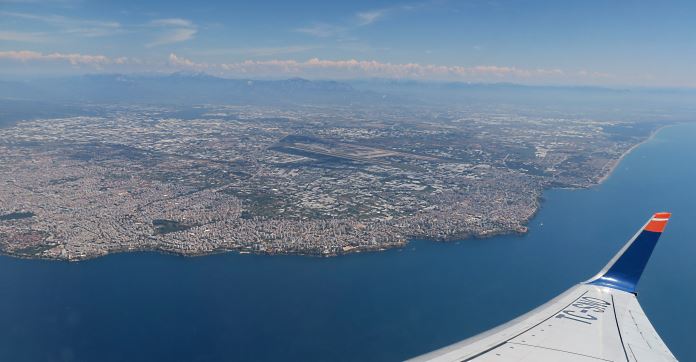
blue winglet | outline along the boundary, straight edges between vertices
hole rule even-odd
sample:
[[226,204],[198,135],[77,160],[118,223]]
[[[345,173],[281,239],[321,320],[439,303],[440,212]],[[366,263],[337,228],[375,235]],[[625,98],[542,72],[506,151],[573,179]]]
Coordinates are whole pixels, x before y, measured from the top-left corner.
[[586,282],[588,284],[603,286],[632,293],[636,293],[636,287],[646,265],[659,238],[671,214],[663,212],[654,214],[652,218],[639,230],[601,271],[594,277]]

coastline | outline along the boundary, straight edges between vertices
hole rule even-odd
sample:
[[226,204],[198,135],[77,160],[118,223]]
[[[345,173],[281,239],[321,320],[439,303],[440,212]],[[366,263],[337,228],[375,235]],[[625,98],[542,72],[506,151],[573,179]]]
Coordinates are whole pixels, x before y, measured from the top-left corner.
[[650,135],[644,140],[632,146],[628,149],[617,159],[611,162],[611,166],[609,166],[608,170],[600,178],[595,185],[600,185],[606,181],[613,173],[617,167],[618,167],[622,160],[637,148],[644,144],[653,140],[656,135],[662,130],[668,127],[674,126],[674,124],[670,124],[666,125],[662,125],[651,131]]

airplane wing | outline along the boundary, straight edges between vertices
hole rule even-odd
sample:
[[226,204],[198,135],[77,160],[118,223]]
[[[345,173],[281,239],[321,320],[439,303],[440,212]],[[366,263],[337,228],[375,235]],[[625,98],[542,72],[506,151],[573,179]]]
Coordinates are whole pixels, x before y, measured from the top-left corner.
[[512,321],[484,333],[413,359],[411,361],[527,361],[532,362],[555,361],[628,361],[632,362],[657,361],[676,361],[645,315],[636,298],[636,286],[652,252],[671,214],[667,213],[656,213],[626,244],[596,276],[573,287],[547,303]]

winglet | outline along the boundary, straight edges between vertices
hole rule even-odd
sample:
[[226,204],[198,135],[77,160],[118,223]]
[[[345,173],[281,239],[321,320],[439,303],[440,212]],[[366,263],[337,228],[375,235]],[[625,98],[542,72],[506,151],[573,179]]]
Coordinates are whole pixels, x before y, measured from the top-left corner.
[[672,213],[665,212],[661,212],[653,215],[651,219],[641,228],[597,275],[585,283],[590,284],[603,286],[632,293],[636,293],[636,287],[644,269],[660,236],[664,229]]

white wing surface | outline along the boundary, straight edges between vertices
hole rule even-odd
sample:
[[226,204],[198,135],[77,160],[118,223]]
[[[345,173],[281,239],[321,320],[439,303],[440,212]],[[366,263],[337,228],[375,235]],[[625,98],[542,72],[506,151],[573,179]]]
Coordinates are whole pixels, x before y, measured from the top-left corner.
[[670,213],[657,213],[638,231],[601,272],[591,279],[575,286],[542,306],[510,322],[482,334],[452,345],[418,357],[411,361],[440,361],[444,362],[477,361],[526,361],[530,362],[559,361],[628,361],[632,362],[663,361],[676,361],[645,315],[636,298],[635,288],[647,262],[669,218]]

